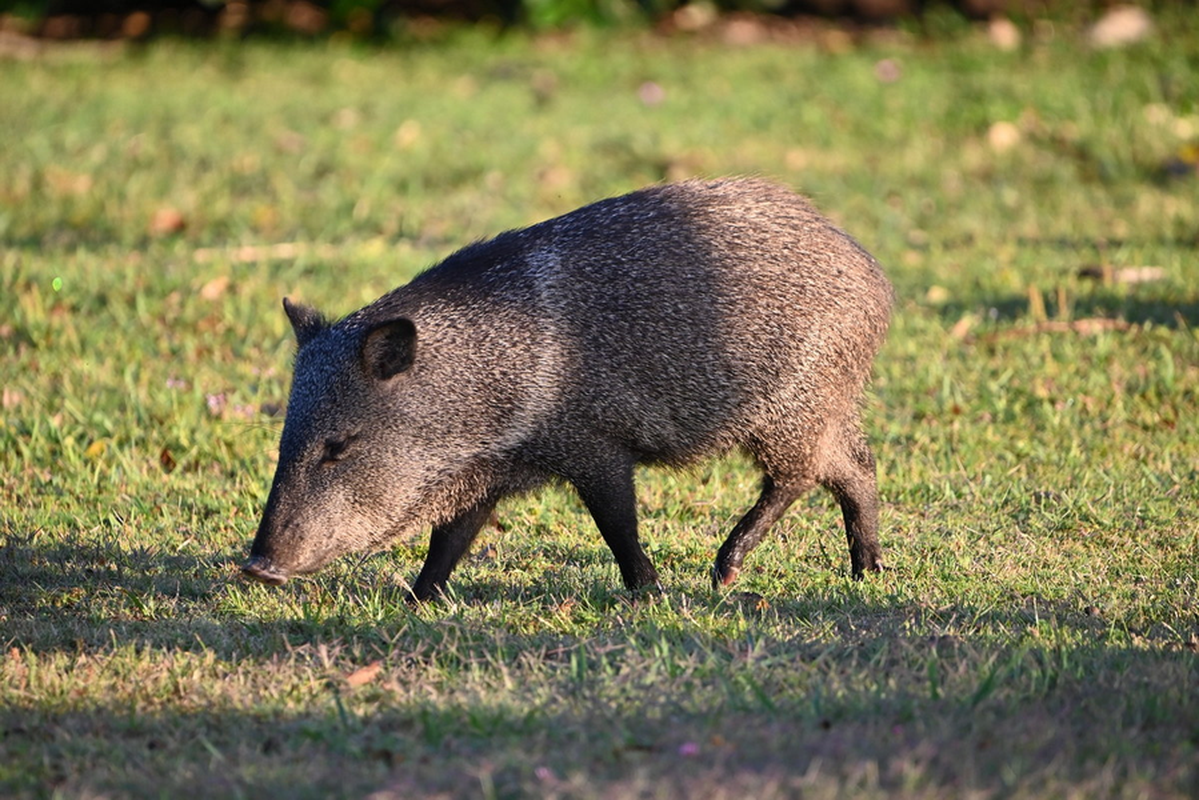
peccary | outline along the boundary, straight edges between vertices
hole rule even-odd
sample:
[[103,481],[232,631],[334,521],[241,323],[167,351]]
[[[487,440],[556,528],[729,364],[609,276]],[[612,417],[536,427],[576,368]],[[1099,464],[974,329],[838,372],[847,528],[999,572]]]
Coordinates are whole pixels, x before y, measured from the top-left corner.
[[793,192],[761,179],[733,179],[657,186],[593,204],[557,218],[468,246],[335,325],[310,308],[283,300],[299,343],[278,466],[245,573],[271,585],[316,570],[341,554],[380,548],[399,535],[428,524],[432,529],[427,558],[411,590],[418,601],[437,595],[500,499],[560,477],[574,486],[611,550],[630,591],[657,587],[658,573],[639,545],[633,475],[637,463],[676,465],[739,447],[750,453],[765,474],[760,498],[730,532],[714,561],[713,585],[730,584],[748,554],[797,498],[818,483],[833,492],[843,512],[854,579],[880,568],[875,464],[860,425],[861,395],[888,326],[893,291],[877,263],[858,243]]

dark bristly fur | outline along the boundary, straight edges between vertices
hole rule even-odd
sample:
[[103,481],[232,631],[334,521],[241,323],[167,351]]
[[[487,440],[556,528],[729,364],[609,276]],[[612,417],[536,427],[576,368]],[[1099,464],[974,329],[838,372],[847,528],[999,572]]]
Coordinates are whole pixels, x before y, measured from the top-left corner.
[[843,510],[854,578],[880,568],[874,460],[859,423],[861,395],[888,325],[893,292],[875,260],[856,242],[791,191],[761,180],[735,179],[659,186],[596,203],[564,216],[464,248],[402,287],[332,325],[311,309],[284,301],[299,343],[278,468],[245,572],[270,584],[317,569],[341,554],[381,547],[411,528],[433,526],[428,557],[412,589],[419,600],[437,594],[499,500],[557,477],[574,485],[612,551],[629,590],[655,587],[659,577],[638,542],[633,473],[636,463],[680,464],[739,446],[749,452],[764,471],[762,494],[721,546],[713,571],[714,584],[731,583],[748,554],[799,495],[820,484],[833,492]]

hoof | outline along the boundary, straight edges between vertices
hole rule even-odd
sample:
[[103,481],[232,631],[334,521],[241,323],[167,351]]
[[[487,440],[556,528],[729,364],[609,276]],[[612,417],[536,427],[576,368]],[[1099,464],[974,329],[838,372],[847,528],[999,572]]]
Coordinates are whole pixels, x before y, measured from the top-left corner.
[[712,575],[713,588],[718,589],[722,587],[726,587],[733,583],[739,573],[739,568],[735,567],[729,567],[722,571],[718,564],[713,568]]
[[893,571],[890,567],[885,565],[880,561],[876,561],[869,566],[863,569],[859,568],[850,570],[853,581],[863,581],[867,573],[880,573]]

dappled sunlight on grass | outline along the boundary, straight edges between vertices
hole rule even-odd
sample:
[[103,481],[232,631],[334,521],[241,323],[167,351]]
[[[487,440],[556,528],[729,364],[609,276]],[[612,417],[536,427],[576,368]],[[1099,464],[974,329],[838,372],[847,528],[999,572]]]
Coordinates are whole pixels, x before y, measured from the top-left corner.
[[[464,33],[441,44],[394,48],[160,42],[92,66],[50,59],[3,64],[0,170],[0,793],[17,796],[186,795],[583,797],[1189,796],[1196,782],[1198,608],[1199,316],[1196,175],[1164,169],[1199,130],[1193,25],[1181,24],[1152,46],[1093,52],[1064,34],[1003,53],[974,35],[937,43],[883,35],[832,50],[809,42],[728,48],[713,41],[586,33],[550,40]],[[283,419],[293,342],[279,299],[290,295],[339,315],[357,308],[463,244],[648,182],[729,173],[767,174],[805,191],[879,257],[899,291],[895,322],[876,367],[865,416],[878,461],[885,573],[851,581],[839,508],[820,491],[797,502],[726,592],[709,587],[715,550],[758,493],[758,474],[738,453],[681,471],[638,472],[642,541],[663,576],[663,596],[631,598],[578,496],[561,485],[503,503],[439,603],[412,608],[407,591],[428,546],[424,532],[275,589],[243,581],[238,572],[261,512]]]

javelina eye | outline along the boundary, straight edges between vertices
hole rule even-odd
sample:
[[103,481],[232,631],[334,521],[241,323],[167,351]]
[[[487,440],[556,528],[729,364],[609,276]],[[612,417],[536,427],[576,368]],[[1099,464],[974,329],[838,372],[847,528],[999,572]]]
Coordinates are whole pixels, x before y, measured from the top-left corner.
[[321,465],[328,465],[344,459],[350,446],[357,440],[358,434],[347,434],[343,436],[327,438],[324,443],[324,447],[321,459]]

